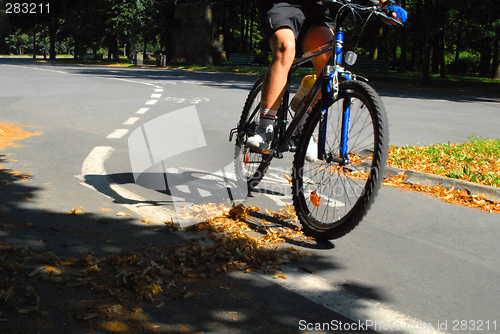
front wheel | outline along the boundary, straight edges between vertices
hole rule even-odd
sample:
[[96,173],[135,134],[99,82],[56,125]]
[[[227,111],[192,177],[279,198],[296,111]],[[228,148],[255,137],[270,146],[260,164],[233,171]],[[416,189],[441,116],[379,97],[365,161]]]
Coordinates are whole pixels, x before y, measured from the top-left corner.
[[[378,94],[367,84],[356,81],[345,81],[340,84],[338,96],[327,110],[326,118],[322,113],[320,100],[313,110],[303,129],[293,165],[292,190],[294,206],[305,233],[318,239],[335,239],[344,236],[357,226],[372,204],[381,185],[388,152],[388,135],[386,113]],[[348,127],[348,161],[339,164],[343,118],[346,108],[350,109],[350,119]],[[326,129],[321,136],[320,128]],[[317,154],[318,148],[321,153],[324,148],[324,153]],[[311,152],[315,153],[311,160]]]

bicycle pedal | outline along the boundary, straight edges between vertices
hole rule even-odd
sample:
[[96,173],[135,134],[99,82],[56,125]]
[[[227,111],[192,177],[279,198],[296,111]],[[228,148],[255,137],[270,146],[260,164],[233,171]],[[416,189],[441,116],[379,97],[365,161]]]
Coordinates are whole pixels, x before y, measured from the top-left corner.
[[234,134],[236,134],[238,132],[238,128],[234,128],[230,130],[229,138],[229,142],[233,142],[232,141]]

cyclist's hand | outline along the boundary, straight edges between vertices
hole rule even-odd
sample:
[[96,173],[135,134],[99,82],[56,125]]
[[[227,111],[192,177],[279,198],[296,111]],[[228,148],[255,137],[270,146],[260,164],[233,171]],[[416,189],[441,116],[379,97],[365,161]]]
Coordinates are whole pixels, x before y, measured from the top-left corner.
[[[384,11],[389,16],[390,16],[394,19],[399,21],[403,24],[407,19],[407,13],[404,9],[399,6],[396,5],[396,1],[394,0],[379,0],[379,5]],[[387,24],[397,24],[394,22],[389,21],[391,20],[382,20]]]
[[394,18],[402,23],[405,23],[407,19],[407,12],[401,7],[397,5],[390,5],[386,7],[388,8],[391,14]]

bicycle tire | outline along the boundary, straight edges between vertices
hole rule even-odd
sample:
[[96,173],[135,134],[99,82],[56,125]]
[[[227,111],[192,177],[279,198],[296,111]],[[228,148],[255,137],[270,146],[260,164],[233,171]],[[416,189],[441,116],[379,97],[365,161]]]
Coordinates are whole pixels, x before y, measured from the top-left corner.
[[374,89],[365,83],[357,81],[345,81],[340,83],[338,96],[328,109],[328,113],[325,151],[339,157],[343,102],[347,99],[351,106],[351,112],[348,141],[349,145],[348,155],[350,159],[349,164],[342,166],[327,159],[317,160],[313,162],[306,161],[306,152],[311,138],[318,130],[321,117],[321,101],[317,103],[306,123],[300,136],[300,140],[293,164],[292,191],[293,201],[297,215],[303,228],[304,233],[317,239],[328,240],[340,238],[354,229],[365,215],[374,201],[382,182],[388,154],[388,141],[387,116],[380,98]]
[[257,152],[251,150],[245,146],[247,138],[255,134],[260,117],[260,99],[263,81],[263,77],[260,77],[253,86],[248,95],[237,127],[237,132],[235,150],[234,154],[236,170],[236,174],[238,178],[246,181],[249,189],[254,189],[260,182],[264,176],[272,160],[270,155]]

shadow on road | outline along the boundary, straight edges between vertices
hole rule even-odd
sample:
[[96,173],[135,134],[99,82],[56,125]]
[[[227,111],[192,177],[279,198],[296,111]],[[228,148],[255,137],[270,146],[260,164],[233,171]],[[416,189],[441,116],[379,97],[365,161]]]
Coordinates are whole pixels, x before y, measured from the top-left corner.
[[[167,83],[172,84],[194,82],[198,85],[216,87],[223,89],[240,89],[249,91],[258,76],[241,74],[205,72],[184,70],[147,68],[98,66],[99,65],[76,65],[41,62],[26,58],[21,59],[11,58],[0,58],[0,63],[21,66],[39,66],[57,69],[63,68],[69,73],[83,75],[132,80],[146,80],[150,82],[161,84]],[[421,99],[426,100],[446,100],[456,102],[483,102],[500,103],[500,95],[497,84],[451,82],[448,86],[439,85],[428,87],[412,84],[401,84],[389,82],[385,78],[380,79],[376,78],[369,83],[383,96]],[[295,82],[300,85],[300,77]]]
[[[36,178],[1,167],[0,172],[0,317],[1,333],[112,333],[116,332],[129,333],[304,333],[306,328],[299,324],[349,322],[351,321],[253,273],[227,266],[230,258],[224,257],[222,262],[217,262],[217,252],[212,258],[207,254],[210,241],[191,241],[201,235],[190,233],[186,239],[182,233],[174,232],[168,227],[151,226],[131,216],[117,217],[114,212],[85,213],[76,208],[71,212],[54,212],[41,208],[36,209],[25,204],[39,201],[42,189],[30,186],[30,178]],[[328,270],[337,266],[331,259],[311,258],[306,262]],[[357,291],[382,301],[384,295],[374,287],[357,286]],[[229,270],[200,270],[209,266],[212,260],[218,268],[234,268]],[[125,182],[131,181],[129,175],[118,175]],[[284,250],[274,249],[267,254],[278,253]],[[4,156],[1,163],[9,165]],[[115,197],[116,202],[125,201]],[[196,263],[197,258],[205,262]]]

